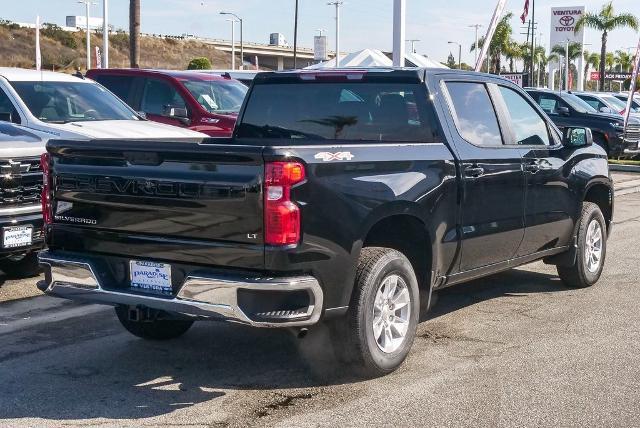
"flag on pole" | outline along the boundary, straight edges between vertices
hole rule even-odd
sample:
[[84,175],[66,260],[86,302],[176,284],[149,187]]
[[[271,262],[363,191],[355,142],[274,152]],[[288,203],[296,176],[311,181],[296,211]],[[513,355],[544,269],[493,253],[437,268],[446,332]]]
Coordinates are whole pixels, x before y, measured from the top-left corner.
[[523,12],[520,18],[522,23],[523,24],[524,24],[529,13],[529,0],[525,0],[525,2]]
[[36,48],[35,56],[36,70],[40,71],[41,69],[41,61],[40,36],[40,18],[38,15],[36,18],[36,23],[35,27],[36,33],[35,50]]
[[499,0],[495,10],[490,24],[488,28],[487,33],[485,37],[485,41],[480,54],[477,59],[475,67],[475,71],[480,71],[485,57],[488,53],[489,47],[494,34],[503,12],[507,0]]
[[632,109],[632,103],[634,96],[635,92],[638,88],[636,87],[636,83],[637,83],[640,65],[640,39],[636,51],[634,65],[630,83],[629,94],[625,113],[624,126],[625,132],[629,121],[630,114]]

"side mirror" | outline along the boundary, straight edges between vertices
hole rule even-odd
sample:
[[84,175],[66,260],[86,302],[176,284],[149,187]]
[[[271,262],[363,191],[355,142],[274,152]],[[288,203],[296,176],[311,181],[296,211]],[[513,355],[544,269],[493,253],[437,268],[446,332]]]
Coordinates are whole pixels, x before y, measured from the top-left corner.
[[565,128],[563,140],[563,144],[568,147],[585,147],[589,146],[593,144],[593,137],[591,129],[587,128]]
[[0,121],[8,122],[12,122],[12,114],[9,112],[0,112]]
[[604,106],[600,108],[599,111],[603,113],[610,113],[614,112],[609,108]]
[[570,116],[570,111],[568,107],[558,107],[557,110],[558,114],[564,116]]
[[184,124],[189,126],[190,122],[188,111],[186,108],[170,106],[165,106],[165,116],[176,119],[182,122]]
[[142,111],[138,111],[137,113],[141,118],[146,120],[147,119],[147,115],[146,112]]

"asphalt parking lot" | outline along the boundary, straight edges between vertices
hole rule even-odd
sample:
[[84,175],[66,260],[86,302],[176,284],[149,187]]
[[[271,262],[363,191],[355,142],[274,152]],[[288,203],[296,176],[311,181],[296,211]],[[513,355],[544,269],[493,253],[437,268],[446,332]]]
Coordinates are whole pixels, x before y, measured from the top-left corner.
[[[333,365],[319,346],[321,330],[301,341],[286,331],[267,331],[214,323],[200,323],[178,340],[158,344],[134,338],[120,327],[111,308],[84,306],[43,296],[0,304],[0,426],[120,425],[225,426],[269,425],[279,426],[640,426],[640,327],[638,311],[640,273],[638,247],[640,232],[640,193],[617,198],[614,232],[610,239],[604,276],[594,288],[575,291],[562,286],[553,268],[539,263],[443,291],[435,309],[423,318],[413,350],[407,362],[394,375],[361,382]],[[19,282],[32,287],[33,280]]]

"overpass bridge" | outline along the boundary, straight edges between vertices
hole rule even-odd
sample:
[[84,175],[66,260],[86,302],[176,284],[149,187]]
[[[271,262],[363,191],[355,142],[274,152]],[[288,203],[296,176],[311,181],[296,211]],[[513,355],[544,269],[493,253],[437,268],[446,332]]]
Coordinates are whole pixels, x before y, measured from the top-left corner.
[[[279,46],[246,42],[244,44],[244,61],[255,65],[257,60],[259,67],[277,70],[290,69],[294,68],[293,59],[293,47],[289,46]],[[298,47],[297,56],[298,67],[303,67],[314,64],[314,49]],[[232,43],[228,40],[199,38],[197,39],[204,43],[209,44],[221,51],[231,54],[232,48]],[[239,60],[240,52],[240,44],[236,42],[236,50],[237,60]],[[335,51],[328,52],[329,60],[335,56]]]

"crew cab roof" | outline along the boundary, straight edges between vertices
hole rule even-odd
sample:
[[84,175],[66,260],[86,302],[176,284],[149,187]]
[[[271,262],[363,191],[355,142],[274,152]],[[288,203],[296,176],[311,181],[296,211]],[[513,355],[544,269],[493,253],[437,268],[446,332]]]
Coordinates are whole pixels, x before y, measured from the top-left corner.
[[197,70],[186,71],[182,70],[171,70],[149,69],[120,69],[112,68],[110,69],[93,69],[88,72],[88,76],[97,75],[116,75],[139,76],[166,76],[180,80],[193,80],[216,81],[227,81],[231,79],[223,76]]
[[478,72],[454,69],[432,68],[402,67],[377,67],[373,68],[335,68],[291,70],[284,71],[264,72],[258,74],[253,81],[258,84],[276,81],[285,82],[283,81],[312,80],[316,77],[327,78],[344,76],[348,79],[374,81],[380,82],[385,80],[404,81],[423,82],[428,75],[456,74],[462,76],[472,76],[479,77],[484,80],[488,80],[497,78],[506,82],[510,80],[496,76]]
[[[69,74],[47,71],[39,71],[30,69],[26,69],[5,67],[0,67],[0,75],[10,82],[23,81],[34,81],[57,82],[83,82],[84,80]],[[86,83],[92,83],[91,81]]]

